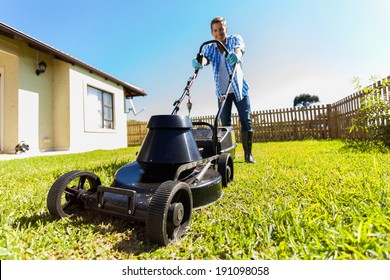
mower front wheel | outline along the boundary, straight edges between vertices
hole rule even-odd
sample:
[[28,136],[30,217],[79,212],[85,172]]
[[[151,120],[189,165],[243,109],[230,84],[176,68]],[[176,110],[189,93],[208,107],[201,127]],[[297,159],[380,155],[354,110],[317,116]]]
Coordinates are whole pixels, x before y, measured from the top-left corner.
[[185,182],[167,181],[160,185],[154,194],[150,202],[146,220],[146,233],[148,238],[152,243],[156,243],[163,246],[177,242],[179,238],[185,234],[186,230],[190,223],[192,213],[193,203],[192,193],[190,188]]
[[84,201],[87,196],[97,191],[97,187],[101,184],[99,177],[93,173],[88,171],[83,171],[75,170],[66,173],[59,177],[54,183],[50,189],[47,198],[47,206],[50,214],[57,218],[64,218],[70,216],[76,212],[84,209]]

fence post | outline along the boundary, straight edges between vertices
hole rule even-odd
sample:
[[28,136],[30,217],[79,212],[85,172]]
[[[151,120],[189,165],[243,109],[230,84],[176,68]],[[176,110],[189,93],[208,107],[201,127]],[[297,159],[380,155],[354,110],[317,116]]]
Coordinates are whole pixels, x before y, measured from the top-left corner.
[[330,139],[335,139],[338,137],[337,132],[335,129],[337,125],[337,123],[336,125],[337,120],[334,116],[331,104],[327,104],[327,124],[329,132],[329,135]]

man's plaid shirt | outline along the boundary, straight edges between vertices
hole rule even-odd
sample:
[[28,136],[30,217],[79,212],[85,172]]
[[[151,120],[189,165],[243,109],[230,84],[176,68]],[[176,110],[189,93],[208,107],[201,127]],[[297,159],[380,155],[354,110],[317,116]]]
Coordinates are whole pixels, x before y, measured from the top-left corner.
[[[216,86],[216,94],[219,99],[222,94],[219,83],[219,66],[221,55],[225,55],[220,52],[216,44],[212,43],[204,46],[202,50],[203,55],[207,57],[210,62],[212,63],[214,75],[214,79]],[[236,101],[242,100],[244,96],[248,95],[249,86],[244,78],[242,68],[242,59],[238,62],[236,74],[233,80],[232,85],[233,90],[235,95]],[[243,40],[240,35],[231,35],[227,37],[226,43],[226,47],[229,52],[233,52],[235,49],[239,48],[244,55],[245,45]],[[225,61],[226,65],[226,69],[228,69],[230,74],[234,67]]]

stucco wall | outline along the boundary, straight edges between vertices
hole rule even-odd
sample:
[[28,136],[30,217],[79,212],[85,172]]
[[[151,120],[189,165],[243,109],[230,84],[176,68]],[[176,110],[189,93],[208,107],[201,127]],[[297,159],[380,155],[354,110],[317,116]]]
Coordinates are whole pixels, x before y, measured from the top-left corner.
[[[23,110],[19,110],[18,116],[19,124],[19,140],[27,141],[30,145],[31,151],[37,151],[51,149],[51,143],[47,143],[45,139],[53,139],[53,133],[53,65],[51,57],[36,50],[32,49],[25,44],[21,44],[21,48],[19,64],[19,109],[23,108]],[[36,75],[37,63],[44,60],[47,65],[46,72],[39,75]]]
[[[55,150],[86,151],[98,149],[113,149],[127,146],[127,138],[126,115],[124,111],[124,96],[122,87],[82,68],[54,58],[50,55],[43,53],[31,48],[24,42],[18,39],[12,39],[0,36],[0,66],[4,74],[3,99],[2,109],[4,124],[2,128],[3,132],[3,152],[13,152],[16,144],[22,140],[29,142],[31,150],[42,151]],[[114,115],[115,129],[110,130],[90,131],[85,130],[84,110],[87,85],[92,86],[113,94],[114,98]],[[46,72],[38,76],[35,72],[38,62],[43,60],[47,65]]]
[[[70,70],[70,133],[71,151],[83,151],[99,149],[111,149],[127,147],[127,136],[126,115],[124,111],[124,96],[122,87],[106,80],[77,66],[72,66]],[[114,114],[115,129],[106,130],[86,131],[85,126],[85,119],[84,112],[87,90],[88,85],[113,94],[114,98]]]
[[70,69],[70,64],[67,63],[60,60],[55,59],[53,62],[53,69],[54,73],[53,82],[53,139],[46,139],[45,142],[51,142],[54,150],[69,150],[70,146],[70,77],[69,73]]
[[3,119],[2,136],[3,143],[1,144],[3,151],[8,152],[14,151],[15,146],[18,141],[18,107],[19,69],[19,59],[18,57],[19,47],[8,40],[4,39],[0,39],[0,66],[3,70],[3,83],[2,87],[3,91],[3,102],[1,110]]

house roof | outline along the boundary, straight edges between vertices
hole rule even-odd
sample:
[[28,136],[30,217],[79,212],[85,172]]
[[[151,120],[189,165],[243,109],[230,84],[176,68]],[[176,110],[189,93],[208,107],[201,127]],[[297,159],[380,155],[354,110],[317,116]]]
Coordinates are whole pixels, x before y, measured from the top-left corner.
[[32,48],[45,53],[53,55],[56,58],[72,64],[80,66],[109,80],[123,86],[126,96],[131,97],[139,96],[143,96],[147,95],[144,90],[114,77],[86,63],[81,61],[74,57],[48,45],[19,31],[1,22],[0,23],[0,35],[2,35],[12,39],[18,38],[24,41]]

